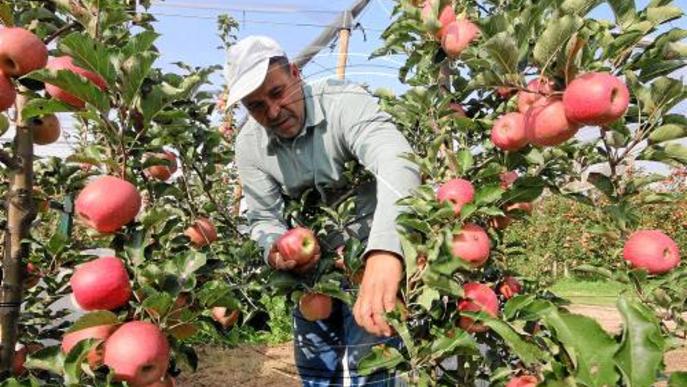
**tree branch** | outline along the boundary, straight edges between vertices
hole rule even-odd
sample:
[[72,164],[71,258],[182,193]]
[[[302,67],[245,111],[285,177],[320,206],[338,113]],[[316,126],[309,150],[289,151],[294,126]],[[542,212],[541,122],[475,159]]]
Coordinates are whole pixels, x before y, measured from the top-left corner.
[[48,45],[51,42],[55,39],[59,37],[70,30],[76,28],[74,27],[78,27],[78,23],[74,22],[72,22],[67,24],[60,28],[44,39],[44,44]]

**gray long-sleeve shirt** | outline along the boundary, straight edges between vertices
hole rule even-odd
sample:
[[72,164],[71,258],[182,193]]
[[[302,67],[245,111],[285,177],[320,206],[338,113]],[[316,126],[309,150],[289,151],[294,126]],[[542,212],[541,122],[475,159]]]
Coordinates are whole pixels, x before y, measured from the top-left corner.
[[362,224],[359,237],[368,239],[364,256],[371,250],[384,250],[403,256],[395,221],[400,211],[397,200],[408,195],[420,182],[418,167],[400,156],[412,151],[407,141],[397,129],[388,114],[380,110],[376,99],[360,86],[349,82],[329,79],[303,84],[306,115],[304,129],[293,139],[282,139],[267,130],[251,118],[236,137],[236,161],[246,200],[251,236],[266,252],[278,236],[287,230],[283,215],[284,203],[282,194],[296,199],[305,189],[314,187],[324,198],[328,192],[336,192],[346,187],[347,182],[343,175],[345,163],[356,159],[375,176],[375,184],[368,189],[362,188],[356,195],[358,217]]

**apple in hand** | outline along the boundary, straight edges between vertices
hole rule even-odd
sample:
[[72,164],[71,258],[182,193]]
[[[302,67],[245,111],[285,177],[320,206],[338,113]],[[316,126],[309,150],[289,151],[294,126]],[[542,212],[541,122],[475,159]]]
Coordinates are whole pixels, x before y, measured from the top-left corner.
[[572,138],[578,131],[579,125],[571,122],[566,118],[564,106],[562,101],[555,99],[550,99],[548,103],[544,105],[532,107],[525,115],[525,124],[528,141],[532,144],[540,146],[556,146]]
[[628,107],[630,96],[627,86],[618,78],[606,72],[590,72],[577,77],[568,85],[563,95],[563,102],[567,118],[572,122],[589,125],[606,125],[615,121],[624,115]]
[[301,266],[310,262],[319,252],[319,245],[316,237],[311,230],[303,227],[297,227],[287,231],[277,240],[276,245],[280,256],[286,261],[295,261],[297,266]]
[[446,182],[439,187],[437,191],[437,200],[442,203],[447,201],[453,203],[454,213],[458,215],[464,205],[470,202],[474,199],[475,191],[472,183],[464,179],[453,179]]
[[111,233],[116,231],[133,220],[139,212],[142,202],[142,198],[135,186],[128,181],[112,176],[102,176],[88,183],[78,196],[75,202],[75,210],[77,217],[87,225],[101,233]]
[[674,240],[659,230],[641,230],[632,233],[626,242],[623,249],[623,258],[630,263],[632,267],[645,269],[651,274],[660,274],[668,272],[680,264],[680,254],[678,246]]
[[492,143],[497,147],[506,151],[516,151],[521,149],[527,145],[527,139],[525,127],[525,115],[518,112],[510,112],[512,113],[507,113],[498,118],[492,127],[491,136]]
[[453,236],[451,251],[452,256],[462,259],[467,262],[473,267],[480,267],[486,262],[490,254],[490,241],[489,237],[483,228],[476,224],[465,224],[460,231]]
[[46,46],[40,38],[31,32],[21,27],[0,28],[0,71],[7,76],[12,77],[22,76],[32,71],[45,67],[48,60],[48,50]]
[[131,295],[131,288],[127,271],[125,266],[121,259],[111,256],[105,256],[93,260],[78,266],[71,277],[70,282],[75,300],[80,307],[85,310],[111,310],[125,305],[128,301]]
[[[458,303],[458,310],[462,312],[484,312],[493,317],[497,317],[499,313],[499,305],[497,297],[495,293],[491,288],[484,284],[473,282],[463,285],[464,297]],[[459,326],[468,332],[474,333],[487,331],[489,328],[483,324],[477,323],[470,317],[464,316],[459,318]]]
[[132,386],[146,386],[160,380],[166,373],[170,357],[170,346],[163,332],[154,324],[143,321],[132,321],[124,324],[106,340],[104,352],[104,364],[114,370],[116,381],[125,381]]

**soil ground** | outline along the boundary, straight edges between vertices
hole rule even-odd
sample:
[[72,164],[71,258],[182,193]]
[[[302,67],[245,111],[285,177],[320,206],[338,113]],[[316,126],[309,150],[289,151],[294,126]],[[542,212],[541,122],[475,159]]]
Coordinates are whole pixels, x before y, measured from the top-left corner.
[[[198,348],[199,362],[199,367],[196,373],[183,373],[179,379],[177,385],[183,387],[211,387],[230,386],[253,387],[282,387],[299,386],[296,370],[294,365],[292,343],[288,342],[277,346],[241,346],[237,348],[225,349],[209,346]],[[584,305],[575,305],[570,308],[572,312],[583,314],[594,318],[601,324],[603,328],[611,332],[617,332],[620,328],[621,318],[617,310],[611,307]],[[687,346],[665,354],[666,369],[668,373],[679,370],[687,372]]]

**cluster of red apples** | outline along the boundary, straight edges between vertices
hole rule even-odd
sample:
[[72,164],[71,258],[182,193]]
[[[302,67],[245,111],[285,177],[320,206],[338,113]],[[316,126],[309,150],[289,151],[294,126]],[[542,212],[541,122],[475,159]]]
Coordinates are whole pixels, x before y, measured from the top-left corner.
[[628,107],[630,95],[627,87],[620,79],[606,72],[591,72],[582,75],[573,80],[564,91],[556,91],[554,82],[544,76],[530,81],[525,89],[518,91],[517,102],[518,111],[504,114],[495,121],[491,134],[491,140],[495,146],[505,151],[517,151],[529,144],[540,146],[556,146],[573,137],[583,125],[604,126],[609,125],[624,115]]

